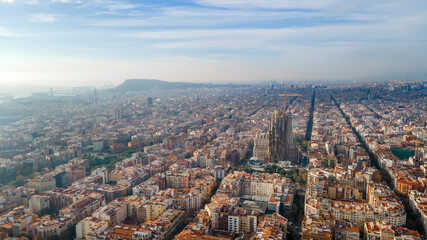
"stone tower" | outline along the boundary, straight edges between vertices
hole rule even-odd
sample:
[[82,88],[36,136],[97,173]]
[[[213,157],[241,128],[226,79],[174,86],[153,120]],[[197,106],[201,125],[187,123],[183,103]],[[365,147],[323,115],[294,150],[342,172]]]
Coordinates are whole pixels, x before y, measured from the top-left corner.
[[269,137],[269,161],[271,162],[290,161],[294,161],[295,154],[294,151],[296,151],[293,140],[292,127],[292,119],[291,114],[288,110],[288,112],[276,110],[272,115],[270,124]]

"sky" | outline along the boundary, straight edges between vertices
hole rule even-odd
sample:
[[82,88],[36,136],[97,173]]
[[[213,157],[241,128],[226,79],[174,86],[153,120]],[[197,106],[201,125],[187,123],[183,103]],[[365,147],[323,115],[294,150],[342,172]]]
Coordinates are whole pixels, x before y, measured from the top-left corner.
[[21,86],[95,86],[118,85],[126,79],[145,78],[175,81],[232,83],[253,83],[272,80],[281,81],[357,81],[361,79],[401,76],[427,72],[427,1],[423,0],[254,0],[196,0],[192,1],[170,0],[129,1],[103,0],[0,0],[0,87]]

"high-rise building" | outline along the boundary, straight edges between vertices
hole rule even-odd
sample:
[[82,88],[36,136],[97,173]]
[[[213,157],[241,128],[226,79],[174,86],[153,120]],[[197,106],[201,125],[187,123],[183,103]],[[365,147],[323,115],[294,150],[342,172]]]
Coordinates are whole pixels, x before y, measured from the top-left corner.
[[153,105],[153,101],[152,97],[147,97],[147,104],[148,106],[152,106]]
[[116,108],[115,111],[115,116],[116,120],[120,120],[123,119],[123,110],[120,108]]

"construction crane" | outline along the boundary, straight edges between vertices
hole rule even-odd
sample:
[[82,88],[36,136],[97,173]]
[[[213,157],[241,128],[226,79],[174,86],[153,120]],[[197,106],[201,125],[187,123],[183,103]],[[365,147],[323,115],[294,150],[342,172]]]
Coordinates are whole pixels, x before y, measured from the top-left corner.
[[286,97],[289,96],[297,96],[295,97],[299,96],[303,96],[300,94],[289,94],[285,91],[284,90],[284,94],[280,94],[279,96],[283,96],[284,98],[284,114],[286,111]]

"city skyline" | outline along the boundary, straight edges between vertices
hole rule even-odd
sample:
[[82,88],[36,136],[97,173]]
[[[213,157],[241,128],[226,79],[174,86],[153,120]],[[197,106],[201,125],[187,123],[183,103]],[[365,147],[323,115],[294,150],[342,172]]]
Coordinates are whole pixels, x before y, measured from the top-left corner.
[[322,85],[316,84],[232,85],[167,83],[156,81],[128,81],[113,90],[106,91],[83,88],[76,94],[69,95],[65,92],[39,92],[25,98],[0,97],[0,239],[36,240],[41,239],[76,239],[181,240],[214,239],[218,240],[249,239],[323,240],[342,239],[420,240],[427,239],[427,162],[426,81],[409,82],[393,81],[375,83]]
[[214,1],[208,0],[186,1],[95,1],[59,0],[46,1],[28,0],[0,0],[0,87],[43,86],[61,87],[117,85],[129,78],[150,78],[172,81],[229,83],[256,83],[269,80],[284,81],[312,81],[319,80],[347,81],[421,78],[425,75],[426,25],[426,1],[364,1],[352,2],[335,0],[319,1]]

